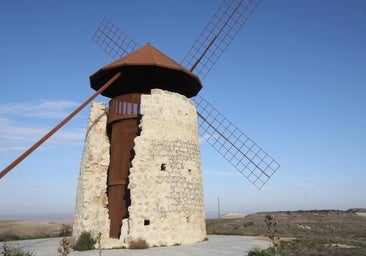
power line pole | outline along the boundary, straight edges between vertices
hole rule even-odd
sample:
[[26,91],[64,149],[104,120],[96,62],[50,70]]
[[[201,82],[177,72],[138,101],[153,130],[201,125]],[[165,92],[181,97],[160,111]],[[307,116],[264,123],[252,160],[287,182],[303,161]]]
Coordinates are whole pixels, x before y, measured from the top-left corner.
[[218,204],[218,217],[219,219],[221,215],[220,212],[220,197],[217,198]]

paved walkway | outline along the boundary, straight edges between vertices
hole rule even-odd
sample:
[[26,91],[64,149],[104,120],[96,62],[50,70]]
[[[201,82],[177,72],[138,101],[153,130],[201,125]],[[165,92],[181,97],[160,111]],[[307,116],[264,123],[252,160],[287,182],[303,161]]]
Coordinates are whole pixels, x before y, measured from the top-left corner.
[[[207,241],[191,245],[160,247],[155,247],[146,249],[136,250],[124,249],[104,250],[100,251],[102,256],[132,255],[133,256],[156,256],[160,255],[179,256],[235,256],[245,256],[252,249],[256,247],[265,248],[271,246],[270,242],[265,241],[257,237],[245,236],[229,236],[209,235]],[[34,256],[47,256],[58,255],[57,250],[58,244],[61,238],[50,238],[48,239],[40,239],[16,241],[12,242],[13,247],[19,247],[32,252]],[[76,252],[72,252],[70,256],[84,255],[99,256],[99,250],[90,250],[92,251]],[[0,243],[0,255],[3,248],[3,243]]]

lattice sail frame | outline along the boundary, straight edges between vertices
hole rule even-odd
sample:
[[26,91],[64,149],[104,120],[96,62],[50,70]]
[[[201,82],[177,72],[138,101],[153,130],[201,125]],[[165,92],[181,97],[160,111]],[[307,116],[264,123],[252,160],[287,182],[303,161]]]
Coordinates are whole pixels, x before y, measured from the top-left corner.
[[202,81],[218,60],[222,54],[229,45],[259,4],[260,0],[225,0],[221,5],[202,32],[192,47],[186,55],[181,63],[185,67],[189,69],[199,77]]
[[97,29],[92,38],[93,43],[94,42],[110,56],[114,59],[120,58],[140,48],[139,44],[136,42],[106,18],[104,18]]
[[252,140],[240,130],[230,121],[225,117],[203,98],[198,95],[194,99],[196,105],[199,118],[199,129],[200,137],[207,142],[219,153],[237,170],[243,175],[255,186],[260,190],[266,182],[267,182],[280,166],[281,165],[277,162]]
[[[249,180],[253,185],[259,189],[265,184],[278,169],[280,165],[260,147],[202,97],[198,95],[192,99],[195,101],[199,118],[199,132],[202,139],[206,141],[232,165],[237,170]],[[203,80],[204,78],[253,12],[261,0],[225,0],[184,59],[182,65],[189,69],[193,67],[195,73]],[[115,25],[105,18],[100,25],[93,37],[93,41],[105,51],[110,56],[114,59],[122,57],[140,47],[137,43]]]

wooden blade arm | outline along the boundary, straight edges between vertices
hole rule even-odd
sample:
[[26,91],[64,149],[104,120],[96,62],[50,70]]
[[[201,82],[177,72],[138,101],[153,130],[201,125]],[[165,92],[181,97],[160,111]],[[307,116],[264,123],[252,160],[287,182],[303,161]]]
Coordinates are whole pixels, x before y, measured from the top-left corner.
[[106,89],[121,76],[121,73],[119,72],[106,83],[97,91],[83,103],[68,116],[51,130],[32,146],[27,150],[20,156],[3,170],[1,171],[0,175],[0,179],[4,176],[29,155],[34,151],[42,144],[47,140],[55,133],[64,125],[69,121],[77,114],[87,105]]

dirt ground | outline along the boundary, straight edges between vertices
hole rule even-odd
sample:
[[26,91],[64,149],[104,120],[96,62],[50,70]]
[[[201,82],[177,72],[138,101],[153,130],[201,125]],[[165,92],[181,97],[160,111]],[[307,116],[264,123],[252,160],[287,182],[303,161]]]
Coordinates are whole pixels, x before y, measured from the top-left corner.
[[31,220],[0,220],[0,240],[14,240],[32,238],[37,237],[50,237],[59,236],[63,234],[71,233],[72,221],[59,221],[37,220]]

